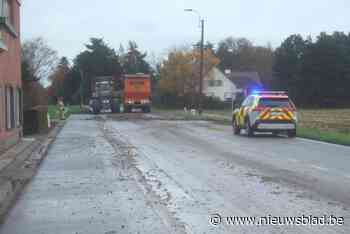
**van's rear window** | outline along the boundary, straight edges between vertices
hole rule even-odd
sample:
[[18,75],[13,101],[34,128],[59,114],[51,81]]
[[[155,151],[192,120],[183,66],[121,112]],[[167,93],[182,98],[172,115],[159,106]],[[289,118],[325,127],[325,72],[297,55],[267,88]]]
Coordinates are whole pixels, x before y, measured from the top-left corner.
[[259,106],[264,107],[274,107],[287,108],[291,108],[292,106],[292,105],[289,99],[285,98],[261,98],[259,101]]

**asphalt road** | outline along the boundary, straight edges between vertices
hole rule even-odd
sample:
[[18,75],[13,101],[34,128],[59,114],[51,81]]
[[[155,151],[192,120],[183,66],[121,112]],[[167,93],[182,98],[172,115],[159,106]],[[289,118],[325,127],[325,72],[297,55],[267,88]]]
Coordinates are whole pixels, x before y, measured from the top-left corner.
[[[97,233],[109,234],[116,233],[350,233],[350,147],[340,146],[301,139],[291,139],[264,135],[251,138],[243,136],[234,136],[230,127],[202,121],[168,121],[149,115],[143,118],[139,114],[116,118],[84,116],[72,116],[51,149],[37,176],[24,192],[0,229],[0,233]],[[344,218],[344,225],[229,225],[225,217],[229,216],[258,217],[299,217],[304,215],[317,217],[333,215],[340,219]],[[209,222],[211,214],[220,214],[222,221],[215,226]]]

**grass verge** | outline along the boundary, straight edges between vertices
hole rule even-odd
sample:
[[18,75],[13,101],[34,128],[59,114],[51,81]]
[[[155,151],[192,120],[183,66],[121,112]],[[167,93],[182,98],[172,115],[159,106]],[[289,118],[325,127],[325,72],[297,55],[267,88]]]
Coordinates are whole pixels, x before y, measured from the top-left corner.
[[317,129],[313,129],[309,128],[299,127],[297,131],[297,132],[298,137],[304,138],[321,141],[331,143],[343,145],[350,146],[350,134],[333,131],[329,131]]
[[[49,115],[52,120],[57,120],[59,119],[59,115],[58,108],[56,105],[49,105],[48,110]],[[66,106],[65,108],[67,109],[66,118],[67,118],[72,114],[78,114],[82,112],[80,106],[78,105],[74,105],[72,106]]]
[[[329,109],[310,110],[304,109],[299,110],[300,120],[299,126],[297,132],[298,137],[332,143],[337,144],[350,146],[350,110],[348,109],[335,110]],[[189,120],[203,120],[212,121],[220,124],[231,125],[231,110],[206,110],[202,116],[194,116],[190,113],[186,113],[182,110],[172,110],[156,109],[161,115],[176,117],[176,119]]]

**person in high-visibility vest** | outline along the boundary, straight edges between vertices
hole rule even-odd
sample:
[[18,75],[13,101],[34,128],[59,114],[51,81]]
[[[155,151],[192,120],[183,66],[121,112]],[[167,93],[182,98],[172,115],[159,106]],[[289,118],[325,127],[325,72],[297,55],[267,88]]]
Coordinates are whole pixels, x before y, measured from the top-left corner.
[[64,120],[66,119],[66,115],[65,117],[67,111],[66,110],[66,109],[62,100],[59,100],[57,104],[58,106],[58,111],[60,120]]

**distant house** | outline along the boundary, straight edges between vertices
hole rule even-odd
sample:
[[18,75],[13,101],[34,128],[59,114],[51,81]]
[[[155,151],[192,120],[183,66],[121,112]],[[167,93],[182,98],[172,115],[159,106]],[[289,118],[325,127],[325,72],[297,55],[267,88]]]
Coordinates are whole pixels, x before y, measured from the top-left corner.
[[263,86],[259,75],[258,72],[254,72],[247,71],[249,72],[230,72],[232,73],[226,75],[235,85],[238,89],[242,90],[245,95],[247,95],[253,90],[257,89],[261,89]]
[[20,7],[21,3],[20,0],[0,0],[0,152],[18,142],[18,141],[22,135],[22,95],[21,70],[21,57],[20,34]]
[[242,94],[247,94],[253,89],[257,88],[261,88],[262,86],[258,72],[232,72],[225,74],[215,67],[204,78],[203,88],[203,92],[206,96],[211,97],[215,97],[223,101],[231,101],[236,98],[237,95]]
[[234,95],[243,91],[237,87],[225,74],[218,69],[219,68],[214,67],[204,78],[203,87],[203,94],[204,94],[209,97],[213,97],[217,98],[222,101],[224,101],[231,100]]

